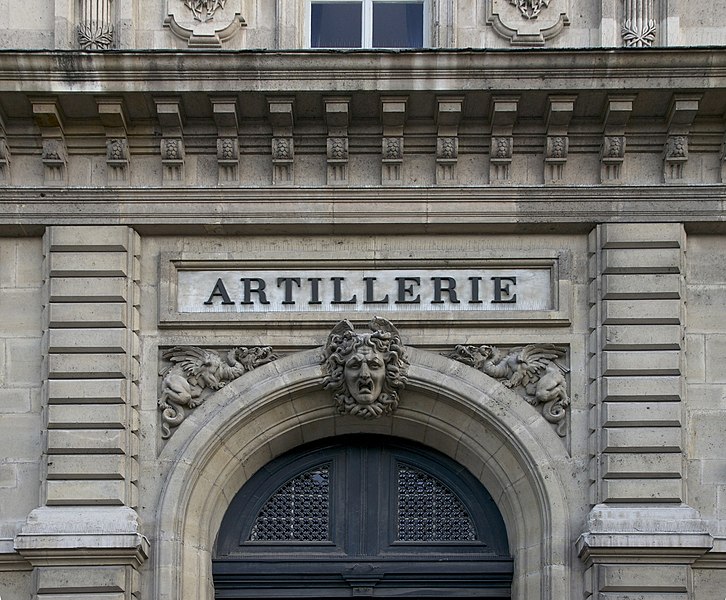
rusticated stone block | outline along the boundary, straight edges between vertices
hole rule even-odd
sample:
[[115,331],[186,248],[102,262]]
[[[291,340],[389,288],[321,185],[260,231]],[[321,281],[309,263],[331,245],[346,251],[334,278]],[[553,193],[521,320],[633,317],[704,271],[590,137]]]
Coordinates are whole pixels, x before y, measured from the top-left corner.
[[49,326],[62,328],[69,327],[126,327],[129,320],[129,310],[125,304],[117,303],[51,303],[49,307]]
[[688,590],[689,568],[685,565],[602,565],[599,570],[599,586],[602,592],[613,591],[653,591],[657,589],[673,592],[684,592]]
[[637,300],[606,300],[602,302],[602,321],[603,325],[616,324],[680,324],[682,319],[681,300],[673,299],[671,300],[651,300],[644,302]]
[[47,476],[49,480],[56,479],[83,479],[87,480],[106,479],[124,479],[127,472],[127,458],[123,455],[77,455],[54,455],[49,458],[47,464]]
[[603,275],[602,280],[602,294],[604,299],[638,299],[642,300],[659,299],[677,299],[681,298],[680,286],[681,282],[680,275],[674,274],[640,274],[636,275]]
[[683,234],[682,226],[677,223],[616,223],[611,224],[602,224],[601,229],[601,240],[604,248],[675,248],[680,247]]
[[49,352],[56,353],[121,353],[127,351],[128,341],[128,333],[126,329],[117,328],[115,329],[93,328],[91,329],[51,329],[48,338],[48,346]]
[[602,377],[602,400],[607,401],[636,401],[641,400],[656,401],[679,401],[682,396],[682,382],[679,376],[655,376],[651,377]]
[[51,277],[97,277],[101,276],[122,277],[129,275],[128,255],[124,252],[106,252],[100,253],[78,252],[55,252],[50,254],[49,260]]
[[48,454],[123,454],[127,448],[127,436],[125,431],[113,429],[50,429],[47,434]]
[[56,404],[48,406],[48,429],[121,429],[125,426],[126,418],[126,407],[121,404]]
[[681,250],[677,248],[649,248],[645,249],[620,248],[616,249],[605,249],[602,253],[602,268],[604,274],[665,273],[679,273],[681,269]]
[[679,478],[682,474],[682,456],[677,453],[611,453],[602,455],[601,463],[603,477],[611,479],[668,478]]
[[680,426],[682,406],[677,402],[604,402],[602,412],[603,426],[614,427],[660,426]]
[[604,479],[601,485],[601,494],[604,502],[641,502],[645,503],[654,502],[681,502],[683,497],[682,483],[681,479]]
[[50,302],[126,302],[128,298],[128,280],[122,277],[55,277],[50,280]]
[[128,359],[125,354],[51,354],[48,358],[49,378],[123,378],[129,373]]
[[602,431],[602,452],[680,452],[682,447],[681,434],[681,427],[635,427],[633,428],[609,428]]
[[72,251],[89,252],[123,252],[128,251],[132,238],[127,227],[95,225],[93,226],[54,226],[49,232],[49,238],[50,250],[54,252],[68,252]]
[[124,504],[124,495],[125,485],[124,481],[108,480],[49,480],[47,484],[47,506],[79,505],[99,505],[118,506]]
[[89,403],[124,403],[127,398],[128,383],[122,379],[103,379],[93,380],[76,379],[72,380],[52,380],[48,382],[48,395],[50,404]]
[[618,376],[659,375],[681,375],[681,356],[679,351],[658,351],[654,352],[640,351],[616,351],[614,352],[604,352],[602,356],[602,368],[604,376]]
[[637,325],[605,325],[602,330],[603,350],[627,350],[631,349],[646,350],[679,350],[681,345],[681,325]]

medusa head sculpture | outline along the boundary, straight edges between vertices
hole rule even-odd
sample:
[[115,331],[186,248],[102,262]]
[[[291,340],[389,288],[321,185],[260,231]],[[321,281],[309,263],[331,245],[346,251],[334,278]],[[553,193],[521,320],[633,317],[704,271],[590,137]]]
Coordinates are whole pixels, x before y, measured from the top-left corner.
[[409,363],[398,330],[386,319],[374,317],[368,325],[372,333],[357,333],[349,320],[342,321],[331,331],[324,349],[323,364],[325,375],[323,382],[324,389],[331,390],[338,410],[342,414],[350,414],[369,419],[391,414],[398,405],[398,393],[405,387]]

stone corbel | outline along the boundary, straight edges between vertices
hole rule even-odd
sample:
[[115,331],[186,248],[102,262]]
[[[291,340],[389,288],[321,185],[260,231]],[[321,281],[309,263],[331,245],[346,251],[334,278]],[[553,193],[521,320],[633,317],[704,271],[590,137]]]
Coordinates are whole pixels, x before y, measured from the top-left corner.
[[10,184],[10,163],[11,155],[8,143],[7,143],[5,123],[1,113],[0,115],[0,185],[6,184]]
[[189,48],[199,48],[208,49],[221,48],[223,44],[239,33],[246,23],[241,15],[240,0],[167,0],[167,15],[164,21],[164,26],[169,28],[176,37],[187,43]]
[[213,114],[217,130],[217,146],[218,180],[219,185],[236,185],[239,180],[239,133],[237,113],[237,104],[235,98],[212,98]]
[[608,97],[605,113],[603,120],[604,124],[604,135],[601,150],[601,184],[621,184],[624,178],[624,174],[626,142],[625,132],[632,110],[635,96],[619,96],[615,97]]
[[688,158],[689,133],[699,107],[700,96],[685,96],[675,95],[671,103],[668,116],[668,134],[663,154],[663,181],[667,183],[672,182],[679,183],[683,176],[683,170]]
[[381,97],[381,119],[383,127],[381,184],[387,186],[399,186],[403,184],[404,127],[406,118],[407,97]]
[[342,186],[348,185],[349,142],[348,137],[349,113],[349,98],[324,98],[325,116],[328,133],[327,142],[327,185]]
[[96,99],[100,119],[106,131],[106,145],[107,183],[111,185],[127,185],[129,181],[129,174],[130,159],[127,135],[127,122],[123,102],[120,98]]
[[455,185],[458,181],[456,168],[458,159],[459,144],[458,131],[463,109],[464,97],[439,97],[437,101],[437,111],[436,115],[437,133],[436,178],[437,185]]
[[551,96],[548,100],[549,106],[546,121],[547,136],[545,152],[544,184],[560,184],[564,176],[564,168],[568,157],[569,145],[568,129],[573,114],[576,96]]
[[162,166],[162,185],[181,185],[185,179],[185,152],[183,136],[183,115],[180,100],[175,98],[160,98],[155,100],[158,117],[162,132],[160,147]]
[[293,137],[294,121],[294,100],[290,98],[268,98],[268,114],[272,129],[272,140],[271,144],[272,160],[272,185],[294,185],[294,141]]
[[63,119],[56,99],[31,99],[35,121],[40,129],[42,138],[42,160],[44,167],[44,186],[65,186],[67,182],[67,166],[68,158],[64,132]]
[[490,111],[491,119],[491,134],[489,176],[490,184],[511,184],[511,166],[513,155],[513,129],[517,119],[519,97],[496,97],[492,99]]
[[489,0],[486,4],[486,16],[487,22],[500,35],[509,40],[512,45],[525,46],[542,46],[549,40],[559,35],[570,22],[567,14],[569,9],[569,0]]

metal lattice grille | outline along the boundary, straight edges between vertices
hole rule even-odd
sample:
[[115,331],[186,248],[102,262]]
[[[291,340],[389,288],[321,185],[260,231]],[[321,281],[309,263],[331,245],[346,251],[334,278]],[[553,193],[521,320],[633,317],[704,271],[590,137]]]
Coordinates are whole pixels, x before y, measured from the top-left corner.
[[399,464],[397,476],[398,485],[397,526],[397,539],[401,541],[473,541],[477,539],[475,527],[466,509],[456,495],[440,481],[432,476],[409,466]]
[[309,470],[288,481],[273,494],[263,506],[255,520],[249,539],[253,541],[329,541],[329,466],[323,465]]

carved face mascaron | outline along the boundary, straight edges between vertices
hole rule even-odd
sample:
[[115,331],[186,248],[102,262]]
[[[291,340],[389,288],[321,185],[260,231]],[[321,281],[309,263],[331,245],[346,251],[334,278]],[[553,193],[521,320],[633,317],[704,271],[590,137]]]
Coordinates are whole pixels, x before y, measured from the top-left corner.
[[386,373],[386,367],[381,353],[368,346],[364,345],[357,349],[344,364],[344,377],[347,388],[352,397],[361,405],[370,405],[379,397],[382,391]]
[[408,364],[398,330],[386,319],[374,318],[369,326],[373,333],[356,333],[349,321],[344,321],[338,324],[331,333],[325,348],[323,364],[326,374],[323,384],[324,388],[332,390],[339,413],[374,418],[393,413],[398,404],[398,391],[405,386]]

